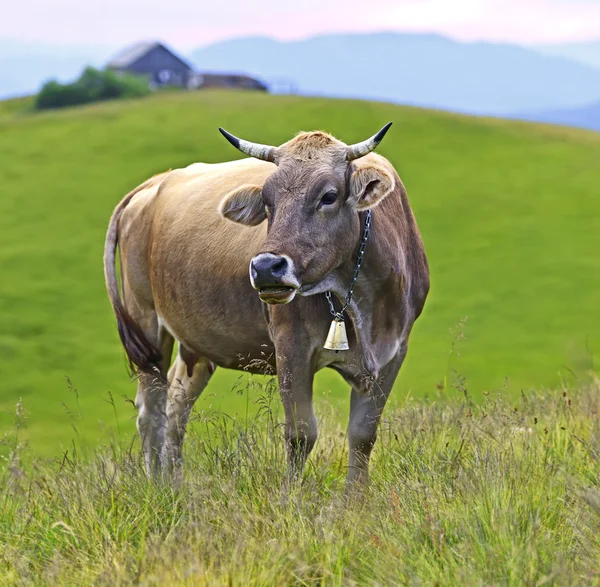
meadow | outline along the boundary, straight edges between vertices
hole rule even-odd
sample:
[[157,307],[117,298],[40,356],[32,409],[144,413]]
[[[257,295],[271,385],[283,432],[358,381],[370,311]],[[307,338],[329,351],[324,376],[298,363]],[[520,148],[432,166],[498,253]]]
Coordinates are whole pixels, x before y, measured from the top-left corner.
[[568,392],[529,393],[514,402],[489,397],[474,405],[467,393],[453,400],[412,400],[386,413],[374,455],[371,490],[361,498],[345,499],[343,489],[347,453],[338,416],[332,408],[320,411],[322,436],[310,460],[302,484],[287,489],[283,484],[285,451],[280,437],[277,386],[269,381],[253,391],[261,400],[258,414],[225,422],[222,417],[198,415],[188,442],[185,478],[180,492],[149,483],[143,474],[138,451],[116,440],[87,453],[75,445],[60,458],[23,467],[32,457],[19,436],[28,414],[21,406],[6,441],[11,445],[9,465],[0,471],[0,585],[183,585],[196,586],[347,585],[600,585],[600,484],[598,474],[600,454],[600,389],[598,381],[572,395]]
[[[432,289],[424,313],[415,326],[408,355],[392,399],[397,404],[409,397],[425,398],[445,388],[450,395],[457,370],[475,399],[495,390],[518,396],[520,391],[582,381],[593,367],[593,352],[600,338],[600,315],[596,309],[600,280],[598,185],[600,177],[600,134],[463,116],[376,103],[218,92],[159,94],[148,99],[110,103],[43,114],[28,113],[26,100],[0,104],[0,267],[0,305],[3,314],[0,323],[0,429],[6,429],[18,399],[31,412],[26,435],[40,453],[52,457],[73,438],[67,411],[74,387],[78,390],[86,440],[95,445],[115,423],[109,392],[115,400],[118,425],[127,434],[133,433],[133,409],[124,399],[134,395],[105,291],[101,263],[105,231],[112,209],[124,194],[152,174],[198,161],[216,162],[242,157],[219,135],[217,125],[259,142],[280,144],[300,130],[325,129],[348,143],[365,138],[390,119],[395,123],[379,150],[395,164],[407,187],[431,263]],[[240,383],[238,373],[220,372],[198,402],[198,410],[222,409],[230,415],[243,412],[247,405],[232,388]],[[347,412],[347,390],[335,373],[323,372],[317,379],[317,396],[336,403],[344,416]],[[462,338],[460,354],[452,352],[455,339]]]
[[[32,113],[28,99],[0,103],[0,459],[0,585],[163,584],[294,585],[433,584],[548,585],[600,584],[599,385],[594,376],[594,354],[600,340],[600,272],[598,199],[600,134],[366,102],[220,92],[171,93],[50,113]],[[346,463],[345,432],[349,399],[345,384],[332,372],[318,374],[316,407],[323,431],[300,487],[283,490],[284,456],[276,384],[269,378],[219,370],[197,404],[187,443],[184,484],[179,492],[147,483],[140,466],[131,399],[135,396],[104,288],[102,254],[108,218],[122,196],[153,173],[198,161],[217,162],[241,157],[217,132],[218,125],[257,142],[278,144],[301,130],[324,129],[350,144],[370,135],[390,119],[395,123],[379,150],[395,164],[407,188],[431,263],[432,289],[423,314],[414,327],[407,358],[386,411],[374,457],[372,488],[363,500],[347,502],[342,494]]]

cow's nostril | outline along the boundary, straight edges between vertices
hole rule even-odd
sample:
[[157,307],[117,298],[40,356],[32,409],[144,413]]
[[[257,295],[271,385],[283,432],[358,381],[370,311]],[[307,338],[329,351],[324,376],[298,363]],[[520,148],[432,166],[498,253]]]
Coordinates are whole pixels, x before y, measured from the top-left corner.
[[285,258],[281,258],[281,259],[272,265],[271,267],[272,275],[280,277],[286,272],[288,264],[286,259]]

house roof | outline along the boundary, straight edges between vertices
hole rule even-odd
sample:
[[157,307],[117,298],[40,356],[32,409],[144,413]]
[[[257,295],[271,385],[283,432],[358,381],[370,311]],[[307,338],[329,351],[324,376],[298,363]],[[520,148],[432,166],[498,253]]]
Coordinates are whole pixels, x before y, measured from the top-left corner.
[[191,66],[171,50],[163,44],[157,41],[142,41],[133,44],[127,47],[118,53],[107,63],[107,67],[117,69],[123,69],[132,65],[149,52],[155,48],[160,47],[167,51],[177,59],[189,69],[194,70]]
[[204,71],[200,70],[195,74],[206,77],[221,78],[236,78],[240,79],[253,81],[258,83],[266,88],[267,86],[266,82],[256,76],[251,75],[244,73],[233,71],[210,71],[212,70]]

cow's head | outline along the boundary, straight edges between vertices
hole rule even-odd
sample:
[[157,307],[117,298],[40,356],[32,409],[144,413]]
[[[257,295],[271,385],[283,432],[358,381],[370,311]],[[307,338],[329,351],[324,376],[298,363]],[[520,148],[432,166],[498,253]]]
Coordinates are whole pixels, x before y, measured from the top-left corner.
[[373,157],[362,158],[376,148],[392,123],[388,123],[377,134],[365,141],[349,146],[323,132],[302,133],[283,145],[275,147],[251,143],[220,129],[227,140],[242,152],[257,158],[275,163],[278,167],[268,178],[263,186],[245,185],[228,194],[221,203],[220,212],[225,218],[247,225],[257,225],[268,219],[267,237],[261,252],[252,259],[250,265],[250,278],[262,301],[272,304],[289,303],[297,293],[305,294],[327,291],[327,277],[352,256],[358,242],[360,229],[359,212],[375,206],[395,188],[394,175],[386,165]]

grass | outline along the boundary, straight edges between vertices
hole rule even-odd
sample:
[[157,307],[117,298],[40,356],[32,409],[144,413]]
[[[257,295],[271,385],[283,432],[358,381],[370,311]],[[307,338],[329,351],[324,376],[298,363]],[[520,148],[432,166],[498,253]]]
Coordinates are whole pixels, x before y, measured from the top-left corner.
[[[0,432],[11,426],[10,412],[21,397],[31,416],[26,434],[37,454],[50,456],[67,447],[74,433],[62,404],[70,400],[69,383],[80,390],[81,428],[91,447],[106,439],[105,429],[114,417],[108,391],[119,405],[134,394],[134,385],[127,380],[125,362],[104,288],[101,260],[105,231],[110,214],[121,196],[153,173],[199,161],[218,162],[241,156],[217,133],[217,125],[260,142],[280,143],[302,129],[323,128],[349,143],[365,138],[391,119],[395,124],[380,149],[397,167],[407,187],[432,266],[432,291],[424,312],[413,330],[409,352],[391,401],[397,405],[407,397],[426,398],[451,385],[453,368],[463,373],[470,393],[480,402],[484,393],[503,388],[518,396],[521,389],[556,387],[563,381],[576,384],[593,366],[593,355],[600,338],[600,314],[597,309],[600,274],[598,197],[600,134],[471,117],[375,103],[222,92],[169,93],[138,101],[111,103],[53,113],[31,114],[27,101],[0,103],[0,268],[0,305],[3,314],[0,323]],[[232,390],[239,374],[220,371],[198,403],[200,410],[220,409],[232,416],[245,413],[246,402]],[[324,371],[317,379],[317,402],[326,398],[346,415],[347,390],[337,375]],[[126,435],[133,433],[132,411],[118,410],[120,430]],[[464,334],[460,355],[450,352],[457,326]]]
[[565,391],[526,394],[514,400],[493,393],[476,405],[464,394],[455,394],[451,400],[413,400],[387,413],[375,451],[371,489],[362,500],[345,500],[342,493],[347,454],[339,420],[332,405],[321,416],[322,435],[310,460],[301,486],[283,490],[284,458],[275,385],[268,383],[259,390],[260,408],[255,416],[224,421],[221,413],[199,413],[188,444],[184,483],[179,492],[147,483],[136,448],[117,440],[86,456],[75,445],[58,460],[32,461],[20,439],[27,417],[20,405],[14,426],[4,440],[12,450],[0,481],[0,585],[368,585],[600,585],[600,424],[600,387],[598,382],[571,395]]

